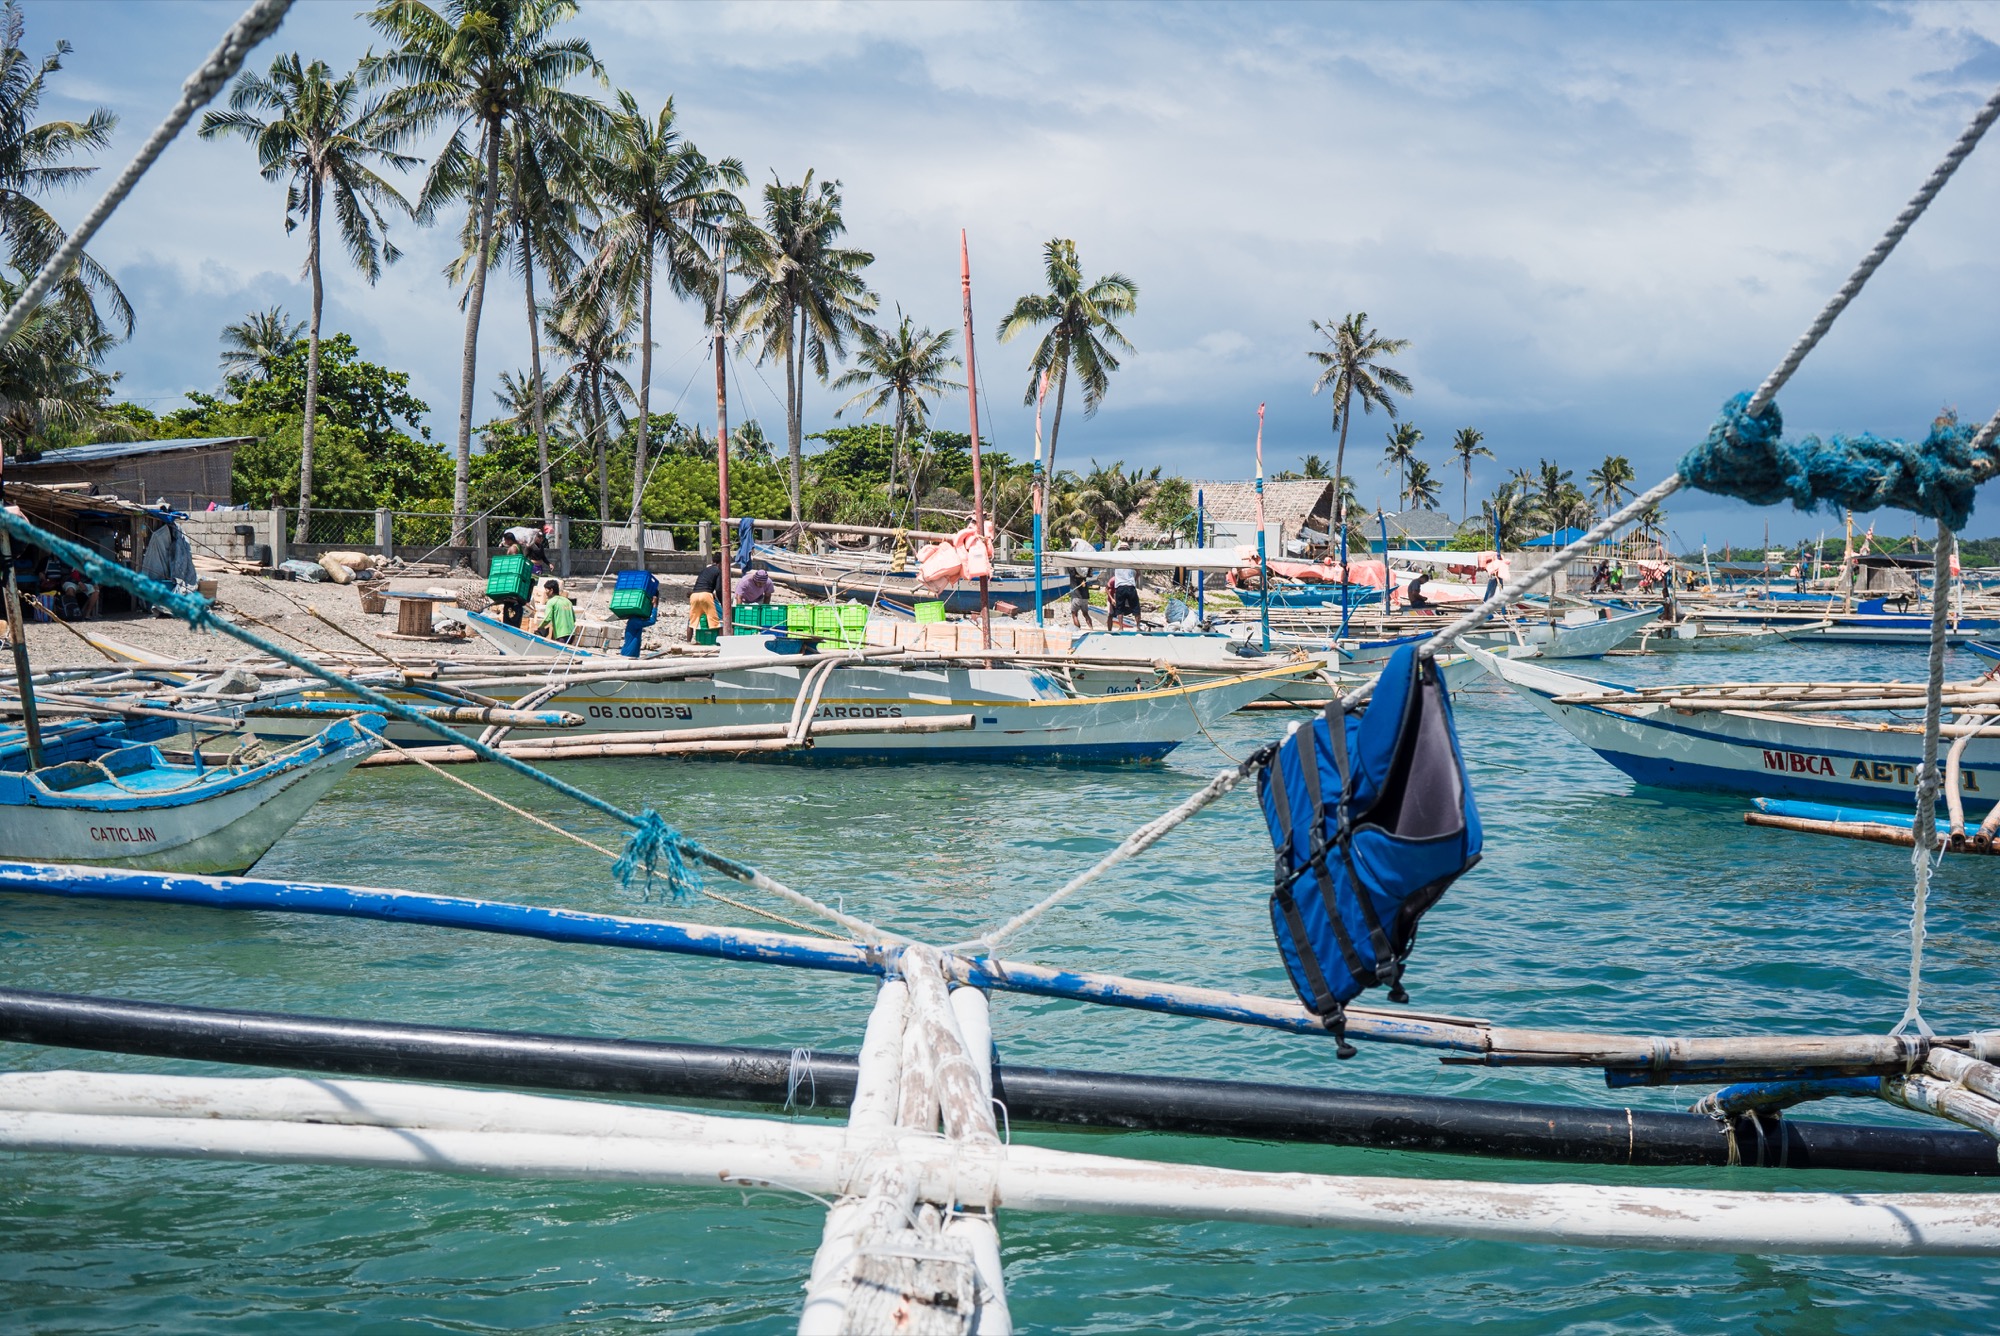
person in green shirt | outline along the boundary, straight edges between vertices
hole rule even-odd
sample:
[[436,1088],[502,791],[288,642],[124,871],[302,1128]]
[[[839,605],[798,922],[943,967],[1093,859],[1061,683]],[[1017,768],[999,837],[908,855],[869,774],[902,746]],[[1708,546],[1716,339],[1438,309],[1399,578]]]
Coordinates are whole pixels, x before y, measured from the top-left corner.
[[562,595],[559,582],[552,579],[546,582],[545,588],[549,596],[544,607],[540,634],[548,638],[568,643],[574,635],[576,628],[576,619],[573,603]]

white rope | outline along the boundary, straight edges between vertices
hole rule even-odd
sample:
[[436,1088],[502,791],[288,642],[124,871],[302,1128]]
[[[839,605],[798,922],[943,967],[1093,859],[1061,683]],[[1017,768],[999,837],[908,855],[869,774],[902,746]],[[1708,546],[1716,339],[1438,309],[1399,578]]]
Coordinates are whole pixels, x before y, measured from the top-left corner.
[[1996,90],[1888,229],[1781,362],[1760,386],[1746,406],[1747,415],[1757,417],[1794,373],[1848,305],[1928,206],[2000,115],[2000,90]]
[[1910,1029],[1927,1038],[1934,1033],[1920,1014],[1920,993],[1928,893],[1938,841],[1936,831],[1936,799],[1939,791],[1938,752],[1942,708],[1941,701],[1951,596],[1951,563],[1955,548],[1955,535],[1940,519],[1934,556],[1933,597],[1921,768],[1917,785],[1912,854],[1914,886],[1910,931],[1911,951],[1905,1014],[1890,1033],[1899,1035]]
[[38,272],[0,322],[0,345],[4,345],[24,324],[49,291],[78,260],[87,244],[195,113],[208,103],[238,71],[249,52],[277,29],[293,0],[259,0],[239,19],[201,66],[185,80],[179,101],[78,226]]

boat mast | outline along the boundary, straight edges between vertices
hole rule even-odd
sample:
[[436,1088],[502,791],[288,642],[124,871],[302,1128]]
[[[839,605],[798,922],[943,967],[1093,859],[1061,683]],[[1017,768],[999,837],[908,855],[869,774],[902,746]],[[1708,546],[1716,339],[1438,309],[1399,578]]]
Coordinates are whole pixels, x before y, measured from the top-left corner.
[[[977,540],[989,543],[989,561],[992,549],[987,530],[983,498],[974,340],[969,254],[966,232],[961,229],[961,271],[970,431],[970,450],[973,475],[974,528]],[[990,578],[982,575],[979,580],[982,648],[991,649],[990,606]]]
[[733,561],[729,554],[733,545],[729,521],[729,453],[725,366],[725,320],[727,308],[726,277],[726,231],[718,236],[718,256],[714,344],[717,411],[718,526],[723,558],[717,601],[719,618],[718,639],[732,633]]
[[[1257,544],[1260,579],[1261,648],[1268,653],[1271,647],[1269,619],[1269,591],[1263,463],[1261,447],[1266,404],[1260,403],[1257,413],[1258,421],[1255,450],[1255,480],[1257,523]],[[1344,630],[1346,590],[1343,586],[1342,593]],[[1347,578],[1343,563],[1342,579]]]
[[1044,368],[1040,376],[1036,404],[1033,468],[1033,542],[1036,622],[1038,628],[1044,624],[1043,592],[1043,571],[1045,488],[1043,469],[1042,412],[1050,377],[1048,369]]
[[[0,560],[5,562],[5,602],[9,636],[23,715],[23,723],[30,769],[38,769],[43,765],[39,722],[25,640],[25,632],[11,535],[0,529]],[[4,505],[4,487],[0,487],[0,506]]]

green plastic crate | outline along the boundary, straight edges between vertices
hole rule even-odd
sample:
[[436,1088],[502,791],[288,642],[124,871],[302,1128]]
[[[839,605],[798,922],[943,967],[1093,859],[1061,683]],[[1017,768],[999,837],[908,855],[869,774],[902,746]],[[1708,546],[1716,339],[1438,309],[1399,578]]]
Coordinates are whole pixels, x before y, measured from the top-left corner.
[[533,572],[526,557],[516,554],[503,554],[491,558],[485,593],[488,598],[530,600],[533,592]]
[[719,636],[719,629],[705,624],[697,628],[694,637],[694,643],[700,645],[717,645]]
[[914,618],[917,623],[940,623],[946,621],[944,601],[927,601],[914,604]]
[[813,634],[822,640],[836,644],[840,642],[843,631],[839,609],[831,605],[814,605],[813,610],[814,619]]
[[789,633],[794,637],[814,635],[814,607],[809,604],[791,604],[785,605],[786,617],[784,624]]
[[646,571],[625,571],[619,573],[609,604],[609,611],[612,616],[622,618],[645,618],[653,613],[653,598],[647,586]]
[[762,618],[762,623],[765,627],[780,628],[788,626],[788,614],[786,605],[771,604],[761,606]]
[[763,623],[758,609],[753,606],[737,606],[731,611],[736,634],[754,634],[763,630]]
[[841,642],[845,647],[859,647],[866,644],[866,629],[869,617],[868,605],[856,602],[839,605],[838,613],[842,631]]

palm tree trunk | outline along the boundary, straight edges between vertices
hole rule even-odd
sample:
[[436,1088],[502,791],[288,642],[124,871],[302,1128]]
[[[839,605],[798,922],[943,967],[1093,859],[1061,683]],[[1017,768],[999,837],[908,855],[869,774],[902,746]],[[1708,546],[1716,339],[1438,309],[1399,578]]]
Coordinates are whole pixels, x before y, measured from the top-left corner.
[[[1058,398],[1051,425],[1044,476],[1045,480],[1052,480],[1055,475],[1056,448],[1062,415],[1069,371],[1067,360],[1063,364],[1061,377],[1058,383]],[[1043,509],[1046,517],[1046,502]]]
[[642,502],[645,482],[648,441],[652,346],[653,254],[650,236],[646,241],[642,298],[641,382],[639,392],[639,418],[635,458],[632,502],[630,522],[634,529],[634,543],[643,564],[645,552],[643,531]]
[[313,480],[323,295],[320,238],[322,196],[321,183],[315,176],[310,182],[308,257],[312,291],[312,308],[310,321],[300,468],[300,500],[295,542],[307,542]]
[[590,419],[589,427],[594,443],[599,500],[600,524],[608,524],[610,517],[607,426],[601,391],[602,369],[593,367],[588,378],[590,397],[589,411]]
[[1469,485],[1470,455],[1464,459],[1462,490],[1462,507],[1461,524],[1469,518]]
[[532,222],[527,215],[521,197],[518,146],[514,187],[514,205],[520,232],[530,344],[532,385],[532,421],[536,439],[542,521],[545,526],[552,524],[554,506],[545,411],[545,395],[540,348],[540,329],[534,284],[535,255]]
[[499,124],[489,119],[485,129],[485,180],[483,184],[474,272],[468,292],[466,329],[462,354],[460,418],[455,457],[453,546],[467,546],[467,514],[469,507],[470,455],[475,383],[477,342],[498,193],[499,147]]

